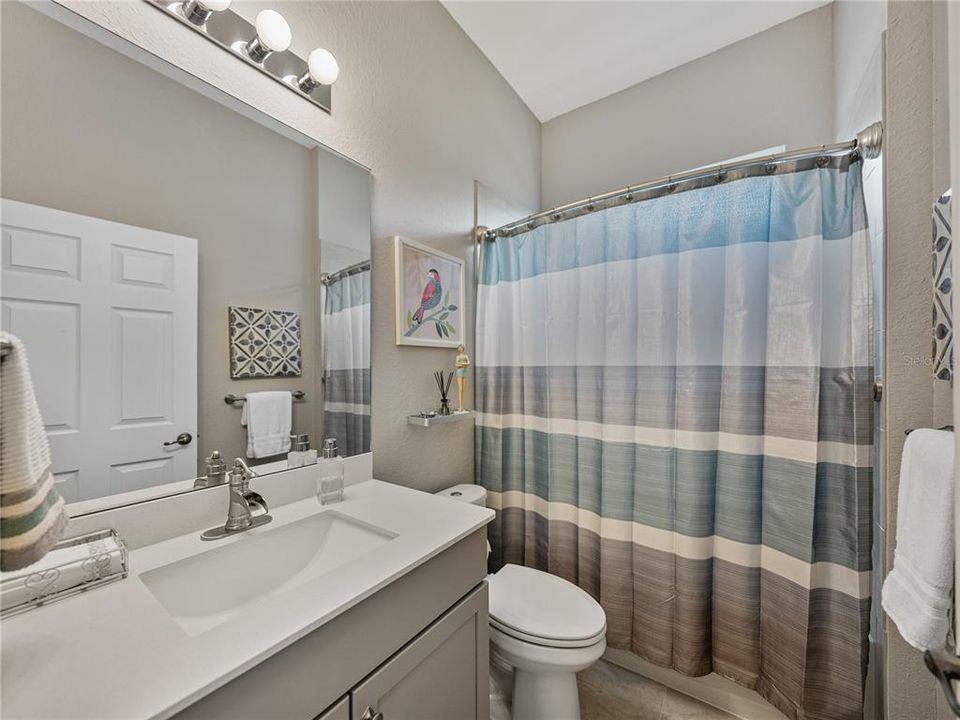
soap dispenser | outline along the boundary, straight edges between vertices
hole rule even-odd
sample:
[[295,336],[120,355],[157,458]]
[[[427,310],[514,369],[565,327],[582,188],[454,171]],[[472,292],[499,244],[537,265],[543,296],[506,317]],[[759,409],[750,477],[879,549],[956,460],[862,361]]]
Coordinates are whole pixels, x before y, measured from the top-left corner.
[[344,494],[344,479],[343,458],[338,455],[337,442],[335,438],[327,438],[324,442],[322,456],[317,462],[319,468],[318,491],[318,499],[322,505],[342,501]]
[[306,466],[317,463],[318,457],[317,450],[310,450],[310,440],[309,435],[304,434],[290,436],[294,441],[294,449],[289,452],[288,457],[288,468],[292,468]]

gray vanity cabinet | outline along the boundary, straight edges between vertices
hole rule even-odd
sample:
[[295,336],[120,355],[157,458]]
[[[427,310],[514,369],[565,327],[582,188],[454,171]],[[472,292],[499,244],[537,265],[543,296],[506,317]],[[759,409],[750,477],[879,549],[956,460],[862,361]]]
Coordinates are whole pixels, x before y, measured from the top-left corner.
[[350,696],[346,695],[332,707],[328,709],[314,720],[350,720]]
[[479,530],[397,579],[347,611],[175,715],[175,720],[235,720],[239,718],[268,718],[272,720],[361,720],[367,707],[372,708],[368,720],[489,720],[489,659],[485,529]]
[[351,720],[471,720],[489,717],[487,587],[482,586],[466,597],[439,620],[377,670],[353,690]]

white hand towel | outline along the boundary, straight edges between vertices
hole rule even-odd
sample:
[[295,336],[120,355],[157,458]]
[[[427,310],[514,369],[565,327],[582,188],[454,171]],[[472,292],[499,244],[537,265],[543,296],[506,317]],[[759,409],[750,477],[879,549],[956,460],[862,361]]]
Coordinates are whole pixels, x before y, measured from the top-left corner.
[[289,452],[291,445],[292,409],[292,397],[289,391],[248,392],[241,415],[241,424],[247,428],[248,441],[246,454],[248,458],[258,459]]
[[943,647],[948,631],[948,614],[951,604],[954,556],[953,499],[954,432],[917,428],[907,438],[902,458],[898,498],[896,543],[894,565],[882,587],[882,606],[907,642],[921,650]]
[[4,527],[0,545],[0,570],[7,571],[19,570],[41,559],[62,536],[68,521],[64,502],[55,488],[48,440],[35,396],[25,348],[19,339],[1,331],[0,338],[9,348],[0,365],[0,522]]

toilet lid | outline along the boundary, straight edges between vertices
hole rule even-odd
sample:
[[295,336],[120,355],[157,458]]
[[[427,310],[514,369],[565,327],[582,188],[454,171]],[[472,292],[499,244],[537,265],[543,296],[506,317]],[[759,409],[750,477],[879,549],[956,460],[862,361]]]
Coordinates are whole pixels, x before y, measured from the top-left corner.
[[602,638],[606,629],[605,613],[599,604],[586,592],[562,578],[531,568],[508,564],[496,573],[488,577],[491,624],[503,631],[520,639],[546,645],[567,646],[590,645]]

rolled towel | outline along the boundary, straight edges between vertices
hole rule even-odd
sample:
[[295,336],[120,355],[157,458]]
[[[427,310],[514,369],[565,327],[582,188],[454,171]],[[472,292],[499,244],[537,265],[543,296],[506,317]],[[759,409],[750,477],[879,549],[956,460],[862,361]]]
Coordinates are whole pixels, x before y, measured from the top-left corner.
[[949,627],[954,555],[953,496],[954,432],[928,429],[916,429],[907,438],[902,457],[898,497],[896,543],[894,564],[882,587],[882,606],[908,643],[921,650],[940,648],[945,644]]
[[291,445],[292,409],[292,394],[288,391],[267,391],[247,393],[241,416],[241,425],[247,428],[248,441],[246,454],[248,458],[258,459],[289,452]]
[[19,339],[5,332],[0,332],[0,340],[7,350],[0,364],[0,477],[0,571],[18,570],[39,561],[60,539],[68,523],[64,501],[55,489],[48,441],[34,392],[25,348]]

